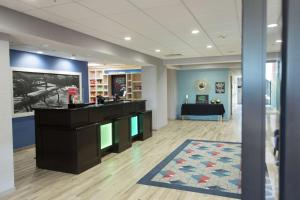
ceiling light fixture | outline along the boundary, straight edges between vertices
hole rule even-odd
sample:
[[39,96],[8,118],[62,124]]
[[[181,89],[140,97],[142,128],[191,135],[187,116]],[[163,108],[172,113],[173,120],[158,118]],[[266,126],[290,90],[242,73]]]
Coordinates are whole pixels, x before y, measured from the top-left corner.
[[268,28],[273,28],[278,26],[278,24],[270,24],[269,23]]
[[45,52],[41,51],[37,51],[38,54],[43,54]]
[[160,49],[156,49],[156,50],[154,51],[158,53],[162,51]]
[[211,45],[207,45],[206,49],[207,48],[210,49],[214,47]]
[[77,56],[73,55],[72,54],[71,59],[76,59],[76,57]]
[[278,43],[282,43],[282,40],[279,39],[274,42]]
[[127,41],[131,41],[133,39],[131,37],[127,36],[123,38],[125,39],[123,40]]
[[200,31],[196,29],[194,30],[192,30],[192,34],[198,34]]

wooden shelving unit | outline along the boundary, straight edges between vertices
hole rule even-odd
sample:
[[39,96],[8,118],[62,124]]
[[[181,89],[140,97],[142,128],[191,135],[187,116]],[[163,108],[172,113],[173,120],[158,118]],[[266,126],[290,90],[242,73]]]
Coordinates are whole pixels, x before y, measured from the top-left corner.
[[126,99],[127,99],[131,100],[132,98],[132,74],[126,74],[126,91],[127,89]]
[[131,74],[127,74],[127,99],[134,100],[138,100],[142,99],[142,88],[141,73],[135,73]]
[[93,68],[89,68],[89,100],[92,104],[93,103],[96,101],[96,96],[100,95],[105,97],[109,97],[110,95],[110,83],[110,79],[109,75],[104,74],[104,70],[103,69]]
[[[89,67],[89,101],[93,104],[96,100],[96,96],[100,95],[104,97],[109,97],[112,95],[111,92],[111,75],[109,75],[105,74],[105,69],[92,67]],[[126,91],[127,89],[126,99],[131,100],[138,100],[142,99],[142,88],[141,73],[130,73],[126,74]]]

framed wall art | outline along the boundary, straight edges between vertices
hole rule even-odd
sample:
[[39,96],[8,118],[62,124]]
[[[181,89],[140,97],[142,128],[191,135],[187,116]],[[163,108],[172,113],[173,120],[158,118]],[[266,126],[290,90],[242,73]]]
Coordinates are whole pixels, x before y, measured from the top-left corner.
[[199,104],[208,104],[209,102],[209,95],[196,95],[196,103]]
[[216,82],[215,85],[215,93],[220,94],[226,93],[225,92],[225,82]]
[[81,73],[65,72],[56,71],[48,70],[40,70],[13,68],[12,74],[13,76],[13,104],[14,112],[13,110],[14,117],[21,117],[26,116],[33,115],[33,108],[54,107],[58,108],[66,106],[68,103],[68,93],[70,88],[78,90],[79,99],[82,99],[81,81]]

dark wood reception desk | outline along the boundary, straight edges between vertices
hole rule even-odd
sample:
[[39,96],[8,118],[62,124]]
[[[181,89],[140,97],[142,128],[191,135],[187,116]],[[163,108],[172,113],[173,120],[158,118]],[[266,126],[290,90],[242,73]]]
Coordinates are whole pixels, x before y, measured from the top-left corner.
[[123,151],[131,147],[131,143],[133,139],[139,139],[143,140],[152,136],[152,112],[145,109],[145,101],[124,101],[103,105],[89,105],[79,108],[39,108],[35,109],[36,143],[36,163],[39,168],[77,174],[82,172],[100,163],[101,161],[101,155],[107,153],[107,150],[118,153]]

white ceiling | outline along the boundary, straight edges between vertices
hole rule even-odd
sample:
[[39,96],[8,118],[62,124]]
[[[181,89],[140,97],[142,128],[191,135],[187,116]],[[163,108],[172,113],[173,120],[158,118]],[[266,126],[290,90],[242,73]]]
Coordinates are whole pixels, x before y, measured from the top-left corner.
[[[232,55],[240,54],[241,50],[241,0],[55,0],[0,0],[1,5],[68,28],[117,44],[151,55],[165,59]],[[280,0],[268,0],[268,24],[273,23],[277,23],[281,25],[281,9]],[[281,28],[268,29],[268,52],[276,52],[280,50],[280,44],[275,43],[275,39],[280,39]],[[191,32],[194,28],[200,31],[198,35],[192,35]],[[125,36],[132,36],[132,41],[123,41]],[[182,54],[182,56],[166,57],[167,54]],[[206,45],[213,45],[213,49],[207,49]],[[156,53],[154,49],[160,49],[161,53]]]

